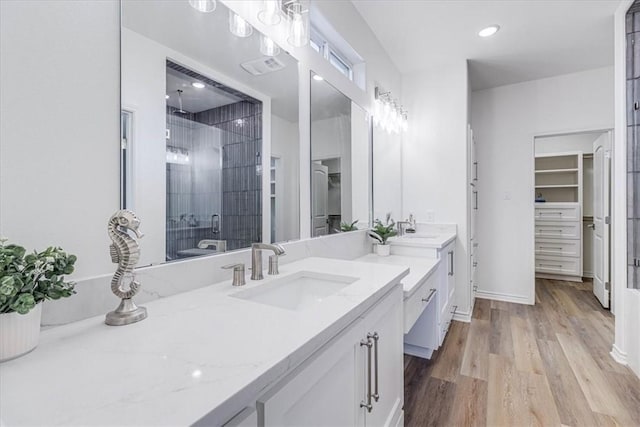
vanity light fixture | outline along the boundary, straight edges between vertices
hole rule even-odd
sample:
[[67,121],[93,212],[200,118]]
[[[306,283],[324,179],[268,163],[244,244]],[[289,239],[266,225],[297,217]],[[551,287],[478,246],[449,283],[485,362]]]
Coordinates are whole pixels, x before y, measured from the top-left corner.
[[199,89],[203,89],[205,86],[205,84],[200,82],[193,82],[192,85],[195,88]]
[[281,14],[282,0],[263,0],[261,9],[258,13],[258,19],[263,23],[271,26],[279,24],[281,20]]
[[495,34],[500,30],[500,26],[498,25],[492,25],[490,26],[485,28],[479,31],[478,35],[481,37],[489,37]]
[[189,0],[189,4],[195,9],[201,12],[208,13],[213,12],[216,8],[217,5],[216,0]]
[[238,37],[249,37],[253,32],[253,27],[244,19],[229,9],[229,31],[233,34]]
[[280,47],[270,38],[265,35],[260,35],[260,51],[263,55],[268,56],[272,56],[270,57],[277,56],[280,52]]
[[375,87],[374,121],[376,125],[390,134],[394,133],[397,134],[408,131],[408,112],[402,108],[396,100],[391,97],[391,92],[383,92],[379,87]]
[[285,5],[288,17],[290,21],[289,24],[289,35],[287,40],[293,47],[301,47],[307,45],[309,41],[309,34],[308,9],[304,9],[302,2],[299,0],[289,0]]
[[317,74],[314,74],[313,77],[314,80],[319,81],[323,81],[324,79],[323,77]]

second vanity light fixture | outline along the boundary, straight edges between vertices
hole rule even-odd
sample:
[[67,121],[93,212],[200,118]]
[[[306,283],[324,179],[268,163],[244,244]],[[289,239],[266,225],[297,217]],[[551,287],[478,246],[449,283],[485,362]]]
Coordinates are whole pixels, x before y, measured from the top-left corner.
[[[286,13],[288,29],[288,35],[287,39],[288,43],[295,47],[301,47],[307,45],[309,41],[309,22],[308,9],[305,9],[302,0],[289,0],[284,3],[284,9],[282,0],[262,0],[260,8],[257,14],[258,20],[263,23],[270,26],[280,25],[282,21],[282,16]],[[237,37],[249,37],[253,32],[253,28],[250,23],[231,10],[229,10],[229,31]],[[272,39],[265,35],[260,35],[260,52],[266,56],[276,56],[280,53],[280,49]],[[189,0],[189,4],[195,9],[201,12],[206,13],[213,12],[217,5],[216,0]]]
[[392,98],[391,92],[384,92],[381,88],[377,87],[375,89],[375,97],[374,116],[375,124],[390,134],[394,133],[397,134],[408,131],[408,112],[404,110],[397,100]]

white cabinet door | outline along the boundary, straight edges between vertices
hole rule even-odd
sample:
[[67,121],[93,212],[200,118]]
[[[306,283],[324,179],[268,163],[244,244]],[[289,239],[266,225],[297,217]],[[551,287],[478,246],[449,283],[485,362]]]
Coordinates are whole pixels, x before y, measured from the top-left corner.
[[[395,304],[381,317],[369,325],[369,335],[377,334],[378,339],[374,338],[372,376],[374,397],[371,412],[365,412],[365,426],[391,426],[396,424],[398,418],[401,414],[404,402],[403,371],[403,323],[402,304]],[[376,391],[379,398],[375,399]],[[366,359],[365,361],[365,374],[366,372]]]
[[362,331],[356,326],[328,345],[310,363],[305,363],[304,368],[294,372],[283,386],[261,398],[257,403],[260,425],[266,426],[364,426],[362,410],[359,405],[363,397],[363,379],[361,373],[357,368],[361,356],[365,351],[360,345]]
[[[267,427],[274,426],[387,426],[397,422],[402,413],[404,399],[403,380],[403,353],[402,340],[403,336],[402,287],[398,284],[370,310],[291,373],[281,382],[257,401],[258,425]],[[368,402],[369,384],[371,388],[371,412],[364,407]],[[376,379],[378,398],[376,402]],[[371,342],[371,348],[364,344]]]

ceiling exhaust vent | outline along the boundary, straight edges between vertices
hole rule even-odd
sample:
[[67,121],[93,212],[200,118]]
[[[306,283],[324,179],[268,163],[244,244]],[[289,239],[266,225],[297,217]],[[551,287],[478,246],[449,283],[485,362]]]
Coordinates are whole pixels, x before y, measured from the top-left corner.
[[262,75],[280,70],[284,68],[285,64],[274,57],[265,57],[258,59],[249,61],[241,64],[242,68],[251,74],[255,76]]

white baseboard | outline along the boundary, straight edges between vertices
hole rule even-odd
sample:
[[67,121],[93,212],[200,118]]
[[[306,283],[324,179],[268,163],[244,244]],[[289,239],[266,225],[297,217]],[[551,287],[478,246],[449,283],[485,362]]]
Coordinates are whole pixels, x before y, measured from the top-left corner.
[[627,359],[627,353],[618,348],[616,344],[613,344],[610,354],[614,360],[618,363],[623,365],[627,365],[628,364]]
[[530,305],[533,305],[534,301],[530,301],[530,298],[524,296],[507,294],[488,291],[478,290],[476,293],[476,298],[486,299],[514,303]]
[[422,347],[404,343],[404,353],[409,355],[426,359],[430,359],[433,353],[433,349]]
[[455,312],[453,316],[453,320],[454,320],[462,322],[469,323],[471,322],[472,314],[470,313],[465,313]]
[[584,277],[582,276],[577,276],[561,275],[542,273],[537,273],[537,271],[535,275],[536,279],[546,279],[562,281],[568,281],[581,283],[583,282],[582,278]]

